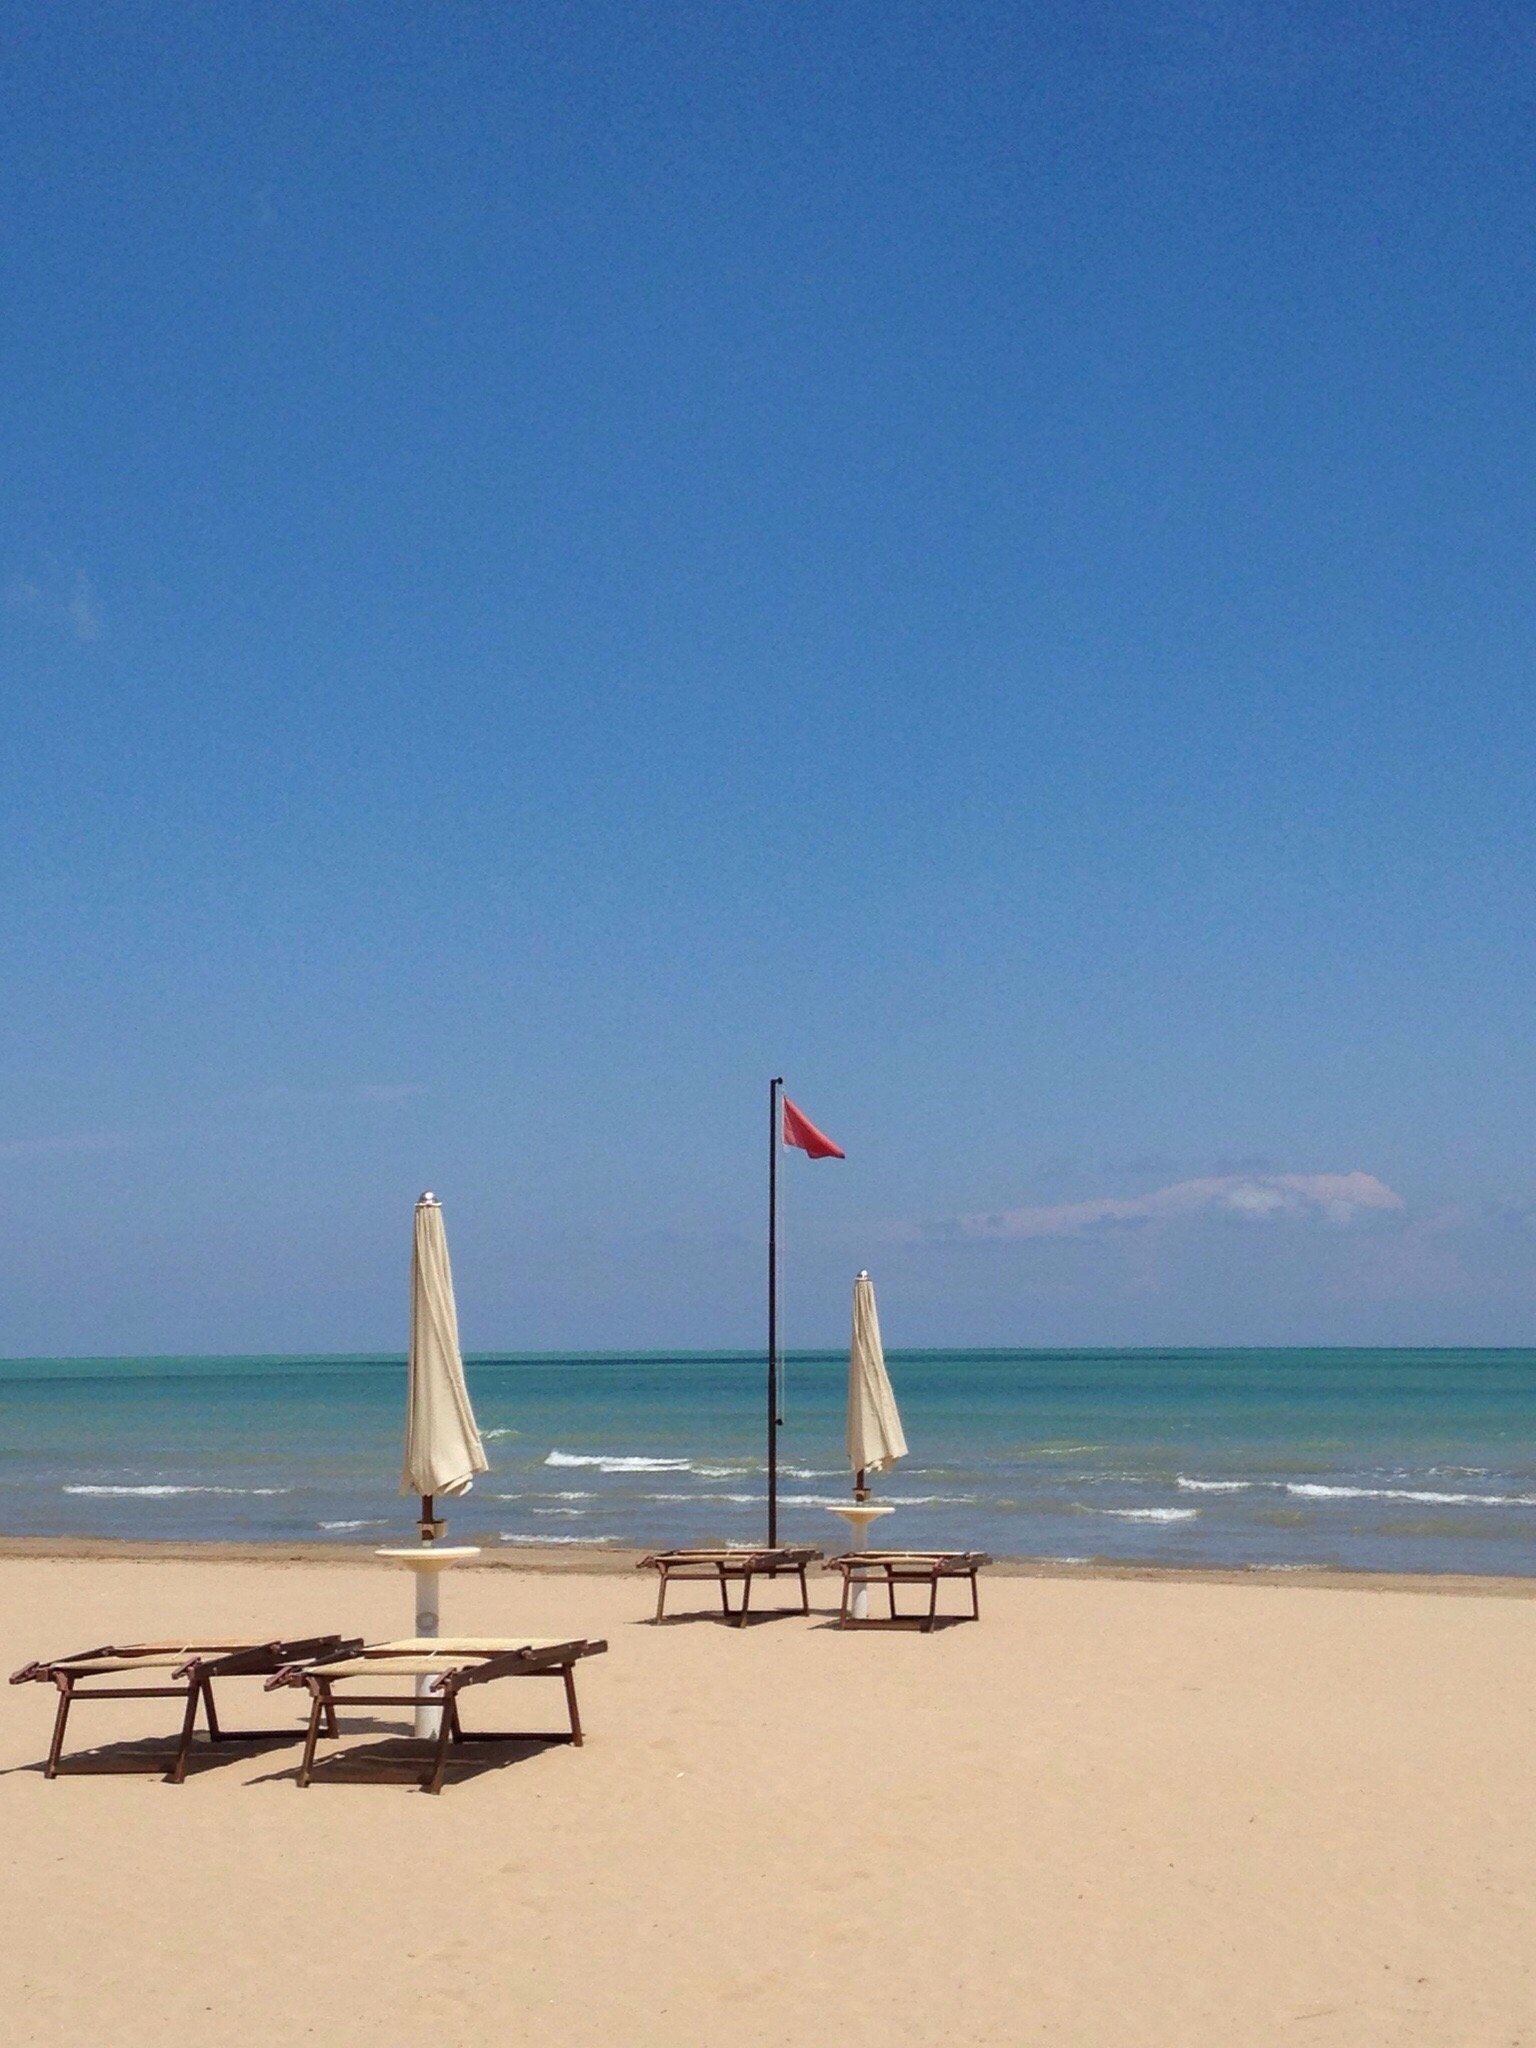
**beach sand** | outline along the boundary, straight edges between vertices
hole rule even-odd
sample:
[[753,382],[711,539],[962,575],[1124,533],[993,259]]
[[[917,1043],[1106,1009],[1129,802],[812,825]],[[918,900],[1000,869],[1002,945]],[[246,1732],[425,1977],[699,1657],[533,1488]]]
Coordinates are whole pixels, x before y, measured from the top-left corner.
[[[210,1753],[181,1789],[144,1775],[40,1776],[54,1695],[38,1685],[0,1690],[0,2007],[13,2043],[343,2043],[740,2044],[1073,2043],[1095,2048],[1242,2048],[1277,2042],[1536,2046],[1536,1585],[1398,1587],[1153,1574],[986,1577],[982,1622],[922,1634],[832,1631],[824,1613],[728,1630],[709,1618],[650,1628],[651,1580],[563,1565],[565,1570],[468,1569],[444,1581],[445,1629],[606,1635],[611,1653],[578,1667],[589,1744],[456,1765],[441,1799],[328,1765],[309,1792],[294,1789],[295,1748]],[[180,1633],[404,1632],[410,1604],[404,1576],[367,1559],[55,1555],[13,1544],[0,1559],[0,1655],[6,1667],[106,1640]],[[79,1708],[70,1739],[114,1745],[170,1725],[170,1702]],[[558,1687],[504,1686],[469,1706],[504,1721],[558,1713]],[[292,1721],[301,1696],[230,1687],[232,1719]]]

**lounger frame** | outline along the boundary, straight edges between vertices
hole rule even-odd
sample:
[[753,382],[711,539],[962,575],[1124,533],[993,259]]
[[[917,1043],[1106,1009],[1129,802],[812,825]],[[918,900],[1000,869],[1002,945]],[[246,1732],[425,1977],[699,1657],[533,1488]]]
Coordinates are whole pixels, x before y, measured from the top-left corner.
[[[269,1741],[285,1737],[284,1729],[237,1730],[224,1727],[217,1716],[213,1681],[240,1676],[268,1676],[293,1660],[332,1653],[345,1646],[340,1635],[331,1635],[254,1644],[247,1640],[156,1642],[101,1646],[61,1658],[35,1661],[13,1673],[9,1683],[52,1682],[59,1696],[44,1775],[48,1780],[58,1777],[67,1723],[73,1706],[84,1701],[173,1698],[185,1700],[178,1741],[165,1781],[184,1783],[200,1706],[204,1713],[208,1740],[215,1745]],[[165,1671],[169,1683],[94,1684],[87,1681],[147,1675]]]
[[[641,1560],[637,1568],[654,1570],[658,1575],[658,1597],[653,1621],[659,1624],[664,1617],[667,1591],[672,1582],[702,1581],[717,1584],[723,1616],[738,1627],[746,1625],[754,1578],[798,1577],[801,1613],[808,1616],[810,1611],[806,1574],[808,1565],[823,1555],[816,1547],[777,1547],[757,1550],[712,1549],[676,1550],[654,1553]],[[733,1610],[728,1589],[732,1582],[741,1584],[741,1603]]]
[[[387,1643],[346,1645],[336,1653],[279,1670],[267,1680],[267,1690],[289,1685],[309,1690],[311,1705],[297,1781],[302,1789],[312,1783],[317,1743],[322,1729],[333,1738],[338,1734],[337,1714],[360,1706],[418,1707],[425,1703],[441,1707],[437,1736],[428,1738],[428,1758],[420,1789],[435,1794],[441,1793],[450,1746],[524,1742],[584,1744],[573,1670],[579,1660],[608,1650],[604,1640],[452,1639],[409,1639]],[[468,1688],[506,1678],[548,1677],[562,1681],[569,1722],[569,1731],[464,1730],[459,1715],[458,1696]],[[431,1678],[425,1696],[415,1688],[419,1677]]]
[[[930,1552],[865,1550],[850,1552],[827,1560],[827,1569],[842,1574],[838,1627],[881,1626],[904,1619],[918,1619],[923,1632],[931,1632],[938,1615],[939,1585],[944,1579],[968,1580],[972,1610],[968,1618],[979,1621],[978,1571],[993,1562],[990,1555],[978,1552]],[[888,1596],[888,1618],[858,1620],[851,1612],[852,1594],[861,1586],[883,1585]],[[930,1595],[926,1615],[904,1617],[897,1612],[896,1587],[910,1585],[927,1586]]]

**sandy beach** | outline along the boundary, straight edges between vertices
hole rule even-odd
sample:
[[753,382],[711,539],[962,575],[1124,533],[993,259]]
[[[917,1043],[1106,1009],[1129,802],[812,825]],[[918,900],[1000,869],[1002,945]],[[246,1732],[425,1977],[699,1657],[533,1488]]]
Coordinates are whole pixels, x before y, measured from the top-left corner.
[[[603,1634],[612,1650],[580,1669],[589,1744],[456,1765],[441,1800],[392,1782],[377,1725],[301,1794],[288,1746],[202,1758],[185,1787],[97,1768],[49,1785],[40,1775],[53,1696],[39,1686],[0,1692],[0,1807],[6,1842],[0,1999],[16,2042],[618,2042],[1108,2044],[1519,2044],[1536,2038],[1531,1962],[1536,1776],[1536,1588],[1210,1582],[1167,1576],[997,1576],[984,1582],[983,1623],[918,1633],[836,1633],[823,1613],[728,1631],[711,1618],[649,1627],[650,1582],[623,1571],[493,1569],[452,1579],[445,1613],[461,1631]],[[15,1555],[0,1556],[0,1631],[7,1670],[35,1655],[159,1632],[400,1631],[402,1581],[373,1561]],[[166,1708],[139,1703],[79,1710],[73,1732],[121,1764]],[[290,1719],[297,1696],[241,1689],[241,1720]],[[525,1687],[518,1718],[545,1707],[544,1687]]]

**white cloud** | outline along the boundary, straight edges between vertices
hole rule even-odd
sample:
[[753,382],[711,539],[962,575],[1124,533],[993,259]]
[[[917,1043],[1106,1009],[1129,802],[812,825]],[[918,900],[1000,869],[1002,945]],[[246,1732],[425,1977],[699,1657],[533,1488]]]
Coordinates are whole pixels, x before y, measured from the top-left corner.
[[1283,1217],[1311,1217],[1346,1225],[1362,1212],[1402,1210],[1402,1198],[1373,1175],[1358,1170],[1346,1173],[1292,1174],[1229,1174],[1175,1182],[1136,1198],[1112,1198],[967,1215],[958,1219],[961,1235],[976,1238],[1025,1239],[1079,1236],[1109,1229],[1223,1213],[1257,1221]]
[[95,641],[100,635],[99,611],[94,591],[87,577],[80,571],[75,577],[73,589],[65,608],[74,635],[79,641],[87,643]]
[[63,628],[84,645],[97,641],[101,635],[100,607],[94,586],[82,569],[69,570],[56,560],[50,560],[38,576],[12,574],[0,589],[0,598],[9,609],[28,613],[56,627]]

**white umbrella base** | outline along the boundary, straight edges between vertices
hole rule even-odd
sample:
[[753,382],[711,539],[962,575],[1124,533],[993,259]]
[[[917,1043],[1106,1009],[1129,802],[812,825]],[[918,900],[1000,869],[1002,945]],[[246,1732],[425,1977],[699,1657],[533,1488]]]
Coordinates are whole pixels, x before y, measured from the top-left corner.
[[[452,1546],[433,1544],[379,1548],[375,1554],[401,1564],[416,1575],[414,1635],[418,1638],[436,1638],[440,1629],[438,1574],[455,1564],[481,1555],[480,1546]],[[418,1739],[436,1739],[441,1729],[442,1706],[427,1703],[432,1677],[423,1675],[414,1682],[418,1701],[414,1714],[413,1732]]]
[[[827,1511],[844,1519],[850,1526],[850,1549],[856,1551],[867,1548],[870,1521],[896,1512],[891,1506],[850,1502],[827,1507]],[[850,1616],[857,1621],[866,1620],[868,1615],[868,1585],[860,1580],[851,1590]]]

